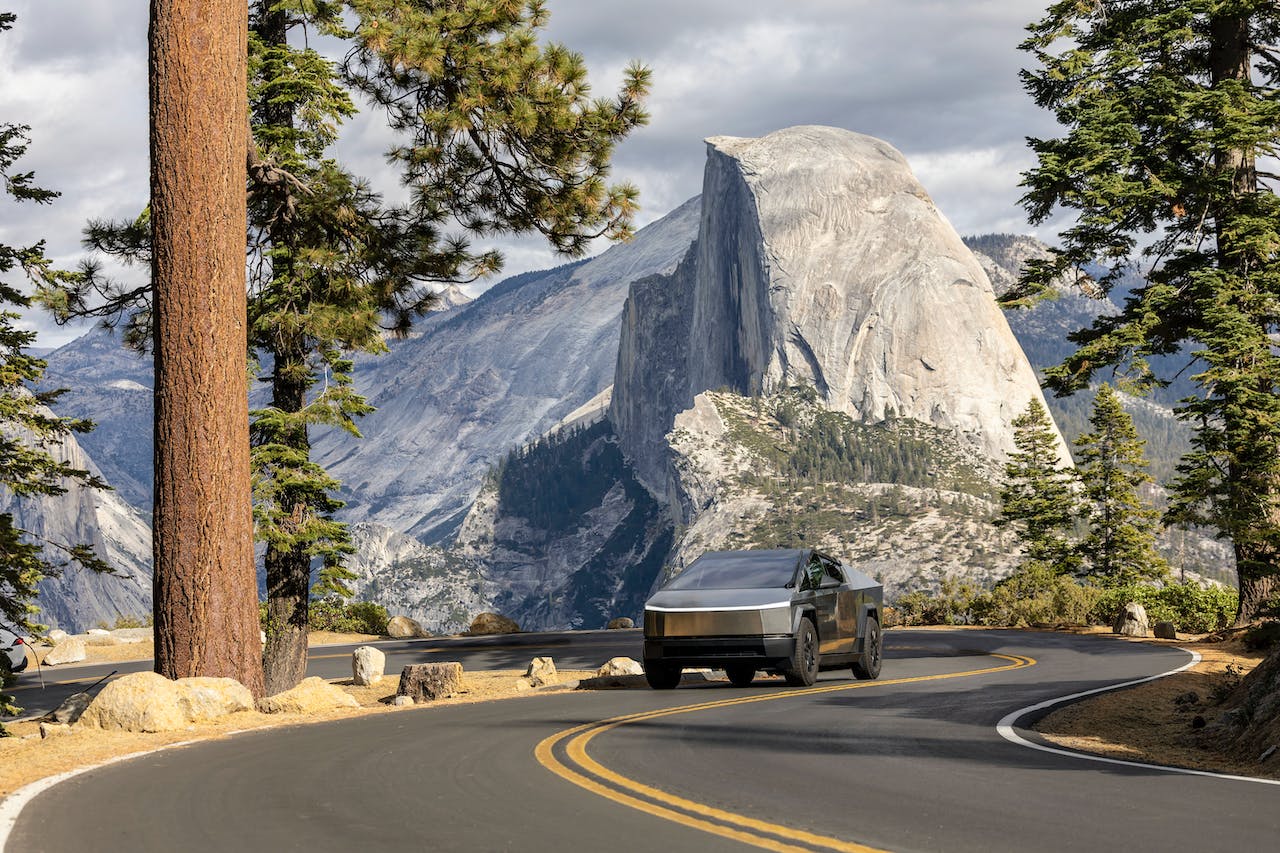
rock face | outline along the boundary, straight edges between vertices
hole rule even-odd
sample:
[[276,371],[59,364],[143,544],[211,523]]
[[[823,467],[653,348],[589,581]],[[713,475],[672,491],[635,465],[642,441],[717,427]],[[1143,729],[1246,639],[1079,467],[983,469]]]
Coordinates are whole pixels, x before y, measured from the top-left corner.
[[385,668],[385,654],[379,649],[368,646],[363,646],[354,650],[352,659],[353,681],[358,686],[375,685],[382,680]]
[[[115,570],[115,574],[99,574],[72,566],[58,575],[44,578],[38,585],[37,603],[41,608],[41,621],[70,632],[80,632],[101,621],[112,623],[120,616],[142,616],[151,612],[151,541],[149,527],[140,515],[114,492],[91,489],[69,482],[63,494],[22,498],[0,489],[0,512],[12,513],[15,524],[39,539],[69,545],[86,544]],[[77,469],[98,473],[98,467],[71,434],[48,444],[45,448],[53,458]]]
[[1148,617],[1144,606],[1135,602],[1128,602],[1117,616],[1113,626],[1113,632],[1119,635],[1139,637],[1147,637],[1151,635]]
[[987,275],[911,173],[903,156],[881,140],[834,128],[796,126],[758,139],[709,138],[698,241],[673,275],[637,281],[626,309],[610,415],[640,480],[657,495],[667,491],[664,440],[676,413],[692,405],[695,394],[723,387],[751,395],[799,384],[814,386],[827,407],[875,423],[895,414],[962,434],[995,459],[1013,449],[1011,421],[1033,399],[1044,401],[1034,374],[996,304]]

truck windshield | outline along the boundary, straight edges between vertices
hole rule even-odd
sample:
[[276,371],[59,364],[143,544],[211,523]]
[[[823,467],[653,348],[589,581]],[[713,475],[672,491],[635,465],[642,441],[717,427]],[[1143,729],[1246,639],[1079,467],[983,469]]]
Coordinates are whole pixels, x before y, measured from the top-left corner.
[[666,585],[666,589],[739,589],[784,588],[792,582],[796,567],[803,552],[799,550],[770,550],[766,551],[741,551],[709,552],[698,558],[679,575]]

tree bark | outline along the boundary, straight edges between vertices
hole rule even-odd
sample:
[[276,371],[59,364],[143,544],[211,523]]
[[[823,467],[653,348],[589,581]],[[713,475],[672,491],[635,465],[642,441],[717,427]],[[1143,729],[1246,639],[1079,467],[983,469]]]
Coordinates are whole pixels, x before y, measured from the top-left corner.
[[243,0],[151,0],[149,55],[154,312],[155,413],[154,595],[156,672],[172,678],[198,675],[233,677],[261,696],[263,687],[252,529],[246,376],[245,183],[247,8]]
[[[306,672],[309,623],[310,573],[311,557],[300,548],[288,549],[269,544],[265,559],[267,582],[267,644],[263,654],[266,691],[270,695],[290,689],[300,683]],[[306,381],[298,378],[305,369],[305,356],[297,352],[278,351],[274,353],[272,406],[286,412],[299,412],[305,407]],[[281,499],[281,508],[286,515],[300,520],[313,509],[302,499],[285,492]],[[309,440],[305,426],[300,425],[277,440],[293,449],[309,454]]]

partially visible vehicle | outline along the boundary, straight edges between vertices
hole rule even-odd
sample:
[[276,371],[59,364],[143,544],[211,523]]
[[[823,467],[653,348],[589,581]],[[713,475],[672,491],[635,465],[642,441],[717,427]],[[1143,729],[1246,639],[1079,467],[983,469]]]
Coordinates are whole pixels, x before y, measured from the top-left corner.
[[0,627],[0,654],[6,658],[9,664],[9,669],[14,673],[22,672],[27,666],[29,661],[28,650],[29,646],[23,638],[7,628]]
[[778,673],[794,686],[812,686],[819,671],[849,667],[856,678],[873,679],[879,677],[883,652],[880,618],[883,608],[883,586],[875,580],[815,549],[712,551],[701,556],[646,601],[644,619],[644,666],[647,682],[655,689],[674,689],[685,667],[723,668],[734,686],[748,686],[758,671]]

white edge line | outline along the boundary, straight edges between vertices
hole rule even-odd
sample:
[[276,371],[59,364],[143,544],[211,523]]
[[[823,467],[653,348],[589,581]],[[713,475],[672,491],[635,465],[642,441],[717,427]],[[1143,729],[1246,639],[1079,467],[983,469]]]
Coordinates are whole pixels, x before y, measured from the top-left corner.
[[669,613],[688,612],[717,612],[740,611],[773,609],[791,606],[792,602],[787,601],[770,604],[739,606],[705,607],[666,607],[647,605],[644,610]]
[[1160,674],[1051,699],[1010,712],[997,723],[997,732],[1006,740],[1017,745],[1043,752],[1094,762],[1181,774],[1272,785],[1280,785],[1280,780],[1276,780],[1152,764],[1113,758],[1048,746],[1030,741],[1022,737],[1015,729],[1018,720],[1029,714],[1089,696],[1137,685],[1170,676],[1191,668],[1201,661],[1201,654],[1189,649],[1177,647],[1191,656],[1191,660],[1182,666]]

